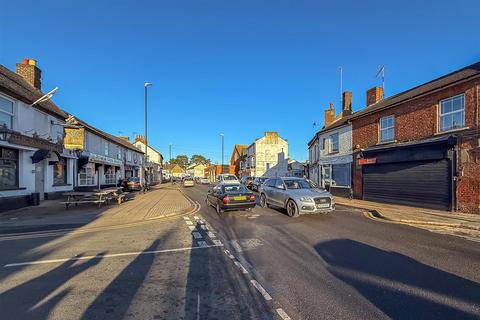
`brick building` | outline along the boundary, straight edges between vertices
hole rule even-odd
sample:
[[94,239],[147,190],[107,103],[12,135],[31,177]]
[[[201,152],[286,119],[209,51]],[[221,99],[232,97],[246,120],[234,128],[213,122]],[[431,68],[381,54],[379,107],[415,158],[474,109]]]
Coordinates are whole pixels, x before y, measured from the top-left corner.
[[480,213],[480,138],[479,134],[480,74],[480,62],[479,62],[391,97],[383,99],[383,88],[376,87],[367,91],[367,106],[351,119],[353,136],[352,144],[354,153],[353,187],[354,197],[363,199],[397,203],[474,213]]

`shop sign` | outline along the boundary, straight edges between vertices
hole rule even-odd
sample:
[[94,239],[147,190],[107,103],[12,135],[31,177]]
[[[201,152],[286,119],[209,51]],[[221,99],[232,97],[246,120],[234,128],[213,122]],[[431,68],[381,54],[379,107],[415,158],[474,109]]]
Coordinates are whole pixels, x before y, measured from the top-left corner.
[[13,132],[8,140],[9,143],[14,144],[26,146],[51,151],[55,151],[59,153],[63,153],[63,147],[61,143],[52,143],[51,141],[41,138],[36,135],[30,136],[23,135],[17,132]]
[[366,158],[362,159],[359,159],[358,161],[359,165],[364,165],[375,164],[377,159],[375,158]]
[[64,147],[65,149],[74,150],[84,150],[84,128],[65,128]]
[[94,154],[90,154],[89,157],[89,162],[98,162],[107,164],[112,165],[122,166],[123,162],[120,160],[108,157],[101,155]]

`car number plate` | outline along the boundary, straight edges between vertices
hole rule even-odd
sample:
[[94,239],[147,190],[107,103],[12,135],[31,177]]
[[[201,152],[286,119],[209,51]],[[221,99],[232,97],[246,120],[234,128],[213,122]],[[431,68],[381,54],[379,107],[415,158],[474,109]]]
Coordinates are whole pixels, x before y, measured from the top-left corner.
[[328,208],[330,205],[327,203],[323,203],[325,204],[317,204],[316,207],[319,208]]
[[246,196],[234,196],[233,199],[237,201],[240,200],[246,200]]

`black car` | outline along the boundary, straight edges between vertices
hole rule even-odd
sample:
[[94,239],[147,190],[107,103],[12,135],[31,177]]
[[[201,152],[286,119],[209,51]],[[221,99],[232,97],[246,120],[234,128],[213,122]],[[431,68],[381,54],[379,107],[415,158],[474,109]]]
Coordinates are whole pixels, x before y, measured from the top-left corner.
[[249,189],[251,189],[251,185],[255,178],[250,176],[245,176],[241,178],[240,183],[244,185]]
[[255,207],[256,203],[255,195],[242,184],[217,184],[213,189],[209,190],[207,194],[206,203],[213,206],[216,210],[219,215],[225,211],[251,210]]
[[254,180],[251,184],[251,190],[256,191],[258,192],[260,187],[268,178],[264,177],[258,177],[254,179]]

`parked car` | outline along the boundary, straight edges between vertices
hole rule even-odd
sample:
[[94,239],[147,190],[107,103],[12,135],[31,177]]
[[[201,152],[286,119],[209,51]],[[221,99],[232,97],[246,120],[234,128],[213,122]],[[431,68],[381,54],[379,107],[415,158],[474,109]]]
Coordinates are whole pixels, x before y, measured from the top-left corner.
[[201,178],[200,181],[200,183],[204,185],[208,185],[210,183],[208,178]]
[[183,180],[183,187],[192,187],[194,186],[194,182],[193,178],[185,177]]
[[240,179],[240,183],[241,183],[247,187],[249,189],[251,189],[251,185],[255,178],[256,177],[247,176],[245,176]]
[[256,203],[256,199],[254,194],[243,185],[238,183],[236,184],[229,183],[227,184],[217,184],[213,189],[209,190],[207,194],[206,203],[212,206],[216,209],[217,213],[220,214],[226,211],[245,210],[251,210],[255,207]]
[[251,190],[254,191],[259,191],[260,187],[268,178],[264,177],[256,177],[251,184]]
[[127,181],[127,189],[130,191],[141,191],[142,189],[141,181],[139,177],[129,177]]
[[287,210],[287,214],[291,217],[297,217],[301,214],[314,213],[324,213],[333,211],[335,208],[335,199],[330,193],[325,190],[319,188],[311,181],[303,178],[286,177],[282,178],[275,178],[269,179],[260,187],[260,203],[262,207],[266,207],[270,205],[278,206]]
[[235,175],[231,174],[218,174],[216,178],[216,184],[238,184],[240,183],[238,179]]

